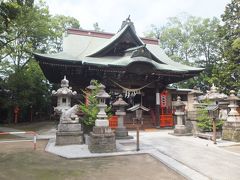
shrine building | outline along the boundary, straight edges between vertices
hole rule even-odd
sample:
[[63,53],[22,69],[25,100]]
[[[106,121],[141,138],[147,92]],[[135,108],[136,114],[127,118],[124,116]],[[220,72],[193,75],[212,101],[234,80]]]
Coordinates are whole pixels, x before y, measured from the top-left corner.
[[160,93],[170,84],[189,79],[199,74],[204,69],[187,66],[174,61],[169,58],[160,47],[158,39],[142,38],[137,35],[133,22],[128,17],[122,24],[119,30],[116,34],[102,32],[90,31],[78,29],[68,29],[63,40],[63,51],[55,54],[42,54],[34,53],[35,58],[38,62],[46,78],[52,83],[60,83],[64,76],[66,76],[74,90],[79,90],[87,87],[92,79],[98,80],[105,85],[107,90],[112,96],[112,102],[121,92],[130,106],[141,102],[146,107],[151,109],[150,117],[155,126],[159,127],[161,123],[161,118],[162,111]]

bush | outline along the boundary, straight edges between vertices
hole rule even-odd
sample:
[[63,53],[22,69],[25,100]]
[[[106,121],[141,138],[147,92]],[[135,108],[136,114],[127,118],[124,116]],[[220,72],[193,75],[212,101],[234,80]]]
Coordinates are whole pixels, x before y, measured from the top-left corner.
[[[83,126],[83,129],[85,133],[87,133],[91,132],[92,129],[95,124],[95,120],[97,119],[97,115],[99,111],[99,108],[97,107],[98,103],[96,96],[99,91],[100,84],[97,80],[93,80],[93,85],[97,88],[90,91],[92,92],[82,91],[84,95],[85,99],[88,98],[88,104],[84,103],[80,103],[80,109],[83,113],[84,114],[82,118],[81,118]],[[110,112],[111,108],[112,107],[107,107],[105,111],[106,111],[106,113]]]
[[[206,106],[202,106],[202,107],[198,109],[197,114],[197,126],[201,129],[199,130],[205,132],[212,131],[212,119],[209,117],[208,112],[206,109]],[[217,131],[222,129],[222,128],[224,121],[222,120],[217,120],[216,125],[216,129]],[[211,103],[207,102],[206,105],[210,104]]]

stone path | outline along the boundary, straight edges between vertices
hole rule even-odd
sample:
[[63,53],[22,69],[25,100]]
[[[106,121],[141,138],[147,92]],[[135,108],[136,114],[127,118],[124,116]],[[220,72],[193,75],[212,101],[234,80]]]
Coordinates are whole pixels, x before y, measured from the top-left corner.
[[231,144],[237,144],[224,141],[219,141],[217,146],[210,141],[202,139],[191,137],[180,137],[172,136],[167,133],[170,131],[158,131],[160,132],[142,133],[141,134],[140,138],[143,145],[142,149],[144,149],[144,146],[151,146],[155,149],[164,154],[170,157],[204,175],[211,179],[228,180],[240,180],[240,153],[234,153],[227,151],[219,147]]

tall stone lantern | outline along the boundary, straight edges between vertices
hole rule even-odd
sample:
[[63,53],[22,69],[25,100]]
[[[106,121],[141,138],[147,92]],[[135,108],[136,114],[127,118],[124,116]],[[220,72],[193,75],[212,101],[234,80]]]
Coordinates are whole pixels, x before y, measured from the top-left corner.
[[91,153],[103,153],[112,152],[116,151],[116,144],[115,135],[109,126],[109,122],[107,118],[107,113],[106,115],[105,109],[107,106],[105,100],[111,96],[106,92],[105,91],[105,86],[101,84],[99,87],[99,93],[97,93],[96,98],[98,99],[98,103],[97,107],[99,108],[99,112],[98,112],[96,121],[95,122],[95,127],[94,125],[93,130],[90,134],[90,141],[88,147]]
[[66,78],[66,76],[63,77],[65,78],[61,80],[61,89],[60,87],[57,91],[53,90],[52,93],[52,95],[57,97],[57,105],[58,106],[54,107],[54,111],[59,115],[61,115],[63,111],[65,111],[71,108],[71,99],[73,95],[74,97],[77,93],[76,91],[72,91],[71,87],[69,87],[69,82]]
[[79,123],[79,119],[77,113],[79,109],[79,105],[73,105],[75,106],[71,107],[71,97],[77,94],[76,91],[72,91],[72,90],[69,86],[69,82],[66,78],[66,76],[64,76],[64,78],[61,82],[61,88],[60,88],[56,91],[52,91],[52,95],[57,96],[58,100],[57,101],[57,107],[54,108],[54,111],[60,115],[60,120],[58,126],[58,128],[56,134],[56,145],[65,145],[78,144],[82,144],[83,142],[83,134],[81,128],[81,124]]
[[187,132],[186,126],[183,123],[183,119],[185,114],[184,112],[185,104],[181,101],[181,97],[179,95],[177,98],[177,102],[175,104],[176,112],[175,110],[175,115],[177,119],[177,124],[175,126],[174,131],[174,135],[188,135]]
[[126,116],[125,107],[129,105],[122,99],[124,97],[120,94],[118,98],[113,104],[114,107],[118,108],[116,112],[115,111],[115,115],[119,116],[118,117],[118,126],[115,131],[116,139],[130,139],[134,138],[132,136],[128,136],[128,132],[125,126],[124,125],[124,117]]
[[224,123],[223,130],[222,139],[227,140],[238,142],[240,142],[240,116],[237,110],[238,107],[237,102],[238,101],[240,100],[240,98],[239,98],[235,95],[235,91],[231,90],[230,92],[230,96],[226,99],[231,103],[227,106],[230,108],[230,112],[228,114],[226,122]]

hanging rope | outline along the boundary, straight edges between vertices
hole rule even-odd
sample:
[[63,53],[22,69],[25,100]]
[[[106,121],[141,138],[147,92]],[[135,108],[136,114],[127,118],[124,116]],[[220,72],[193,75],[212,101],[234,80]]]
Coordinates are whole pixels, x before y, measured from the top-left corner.
[[153,83],[154,81],[147,84],[139,88],[132,89],[128,88],[127,88],[112,80],[111,79],[112,82],[124,90],[125,97],[127,98],[131,96],[135,96],[137,94],[141,94],[141,90],[146,87]]

